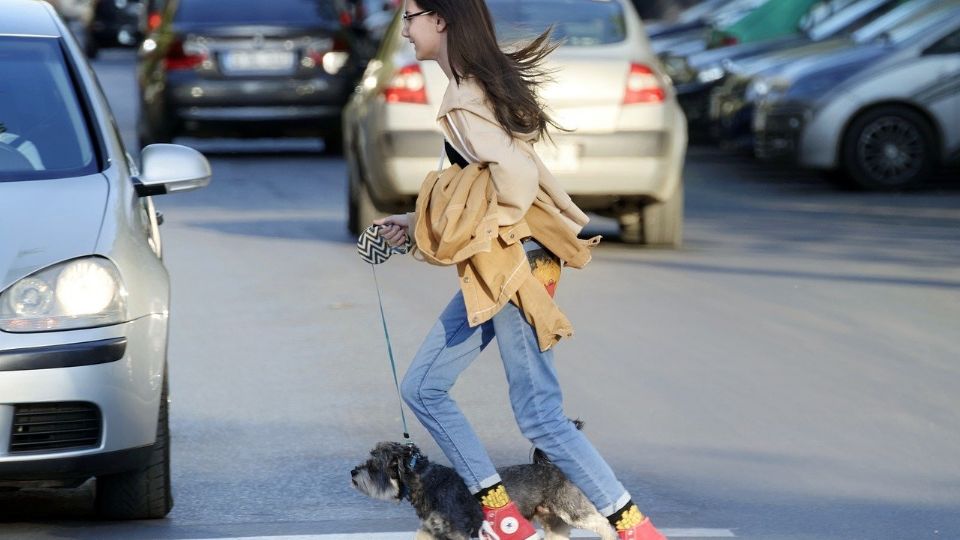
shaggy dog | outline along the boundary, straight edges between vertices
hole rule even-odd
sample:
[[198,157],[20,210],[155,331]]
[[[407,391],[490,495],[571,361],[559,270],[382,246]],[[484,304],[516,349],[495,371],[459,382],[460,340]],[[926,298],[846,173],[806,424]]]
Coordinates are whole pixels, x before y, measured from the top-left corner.
[[[467,540],[477,536],[483,517],[480,506],[457,473],[451,468],[430,462],[415,445],[381,441],[370,453],[371,458],[351,471],[352,486],[370,498],[398,502],[409,499],[421,521],[416,540]],[[505,487],[521,513],[528,519],[538,521],[546,533],[546,540],[567,540],[572,527],[594,531],[603,540],[617,540],[610,523],[540,450],[534,450],[534,463],[510,466],[498,469]]]

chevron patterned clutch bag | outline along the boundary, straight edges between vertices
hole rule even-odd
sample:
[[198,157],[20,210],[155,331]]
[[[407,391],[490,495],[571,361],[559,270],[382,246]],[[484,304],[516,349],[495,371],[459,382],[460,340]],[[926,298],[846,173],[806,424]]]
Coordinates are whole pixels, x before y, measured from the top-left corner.
[[386,239],[378,234],[379,225],[371,225],[360,235],[357,245],[357,249],[360,256],[365,262],[372,264],[381,264],[391,257],[394,253],[405,254],[411,249],[411,241],[409,237],[406,245],[393,247],[389,245]]

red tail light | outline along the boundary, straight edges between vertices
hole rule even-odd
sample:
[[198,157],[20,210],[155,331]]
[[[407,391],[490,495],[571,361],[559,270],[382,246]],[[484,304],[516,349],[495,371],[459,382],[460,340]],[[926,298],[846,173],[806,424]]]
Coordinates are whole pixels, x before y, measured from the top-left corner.
[[410,64],[399,69],[394,75],[389,85],[384,91],[384,95],[387,102],[392,103],[404,103],[427,104],[426,85],[426,81],[418,64]]
[[739,43],[739,39],[737,37],[730,35],[725,35],[720,41],[720,45],[725,47],[726,46],[731,46],[735,45]]
[[147,30],[152,31],[156,30],[160,25],[162,21],[162,17],[160,12],[154,12],[149,14],[147,21]]
[[172,43],[164,60],[164,67],[168,71],[194,69],[205,61],[207,57],[205,54],[197,52],[189,52],[185,51],[183,42],[179,40]]
[[664,101],[665,97],[665,92],[660,83],[657,77],[649,67],[639,64],[631,64],[627,80],[625,96],[622,104],[650,103],[660,103]]

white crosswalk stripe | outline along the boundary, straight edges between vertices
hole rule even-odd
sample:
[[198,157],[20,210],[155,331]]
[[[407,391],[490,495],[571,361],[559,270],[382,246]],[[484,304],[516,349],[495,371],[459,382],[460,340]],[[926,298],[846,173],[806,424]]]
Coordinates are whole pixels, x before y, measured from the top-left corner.
[[[368,533],[344,533],[309,535],[268,536],[225,538],[197,538],[188,540],[413,540],[415,532],[394,532]],[[659,528],[660,532],[671,539],[698,538],[735,538],[736,536],[731,530],[719,528]],[[596,534],[586,531],[574,530],[570,538],[588,539],[597,538]]]

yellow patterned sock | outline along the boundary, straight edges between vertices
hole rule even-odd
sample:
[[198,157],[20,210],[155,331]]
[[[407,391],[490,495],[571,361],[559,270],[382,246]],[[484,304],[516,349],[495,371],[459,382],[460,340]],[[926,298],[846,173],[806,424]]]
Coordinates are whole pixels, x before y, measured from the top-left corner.
[[506,491],[505,487],[501,482],[487,488],[483,489],[475,495],[482,506],[493,509],[501,508],[512,502]]
[[622,508],[607,518],[617,531],[619,531],[631,529],[642,522],[645,516],[641,513],[635,503],[630,501]]

